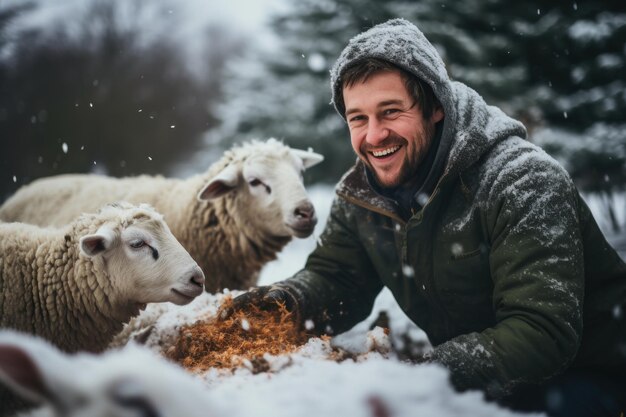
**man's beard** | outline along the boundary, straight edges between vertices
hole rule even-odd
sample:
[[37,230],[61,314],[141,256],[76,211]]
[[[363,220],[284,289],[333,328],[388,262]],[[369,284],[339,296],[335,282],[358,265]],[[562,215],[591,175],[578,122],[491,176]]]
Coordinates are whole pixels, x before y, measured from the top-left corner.
[[[415,177],[420,165],[428,153],[434,137],[435,125],[425,121],[419,139],[424,140],[424,144],[421,148],[416,145],[412,148],[412,152],[409,152],[409,144],[407,139],[397,135],[393,135],[388,138],[381,144],[375,147],[371,146],[365,141],[360,148],[360,153],[359,157],[370,171],[378,186],[382,188],[395,188],[405,183],[409,182]],[[394,146],[399,145],[405,147],[407,151],[402,162],[400,171],[392,182],[383,183],[368,158],[373,157],[369,152],[374,149],[380,149]]]

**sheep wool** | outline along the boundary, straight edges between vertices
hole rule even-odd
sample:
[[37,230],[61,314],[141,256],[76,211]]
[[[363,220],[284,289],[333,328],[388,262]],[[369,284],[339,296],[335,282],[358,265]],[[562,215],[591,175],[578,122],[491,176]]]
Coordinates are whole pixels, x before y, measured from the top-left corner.
[[[265,264],[276,259],[277,255],[292,238],[292,235],[276,235],[255,226],[250,220],[254,218],[258,209],[241,204],[241,196],[237,193],[229,193],[220,198],[214,200],[208,204],[192,200],[186,207],[187,213],[181,212],[180,218],[173,221],[178,224],[176,236],[209,276],[213,282],[209,291],[214,292],[225,288],[234,289],[247,289],[257,283],[259,272]],[[224,153],[221,159],[212,165],[206,174],[189,180],[192,190],[198,189],[205,183],[209,181],[228,166],[240,164],[251,156],[262,157],[266,165],[271,166],[277,161],[288,159],[290,148],[277,141],[271,140],[266,142],[256,141],[232,148]]]
[[206,275],[205,287],[208,292],[217,292],[223,289],[246,289],[256,284],[261,268],[275,257],[293,237],[307,237],[312,233],[316,220],[313,207],[302,184],[302,170],[319,163],[323,157],[310,151],[293,149],[274,139],[263,141],[253,141],[231,148],[205,172],[185,179],[177,179],[143,175],[135,177],[115,178],[93,175],[64,175],[37,180],[21,189],[0,208],[0,219],[7,221],[18,221],[44,226],[65,224],[80,213],[91,211],[108,202],[122,200],[137,204],[146,202],[163,214],[174,235],[197,262]]
[[153,216],[157,214],[138,208],[125,215],[118,206],[108,206],[96,214],[84,214],[74,222],[61,229],[45,228],[19,223],[0,223],[0,327],[13,329],[37,335],[51,341],[61,349],[68,352],[83,350],[98,352],[104,349],[114,336],[131,317],[139,313],[139,305],[129,302],[119,290],[112,287],[103,256],[87,257],[80,253],[79,240],[81,236],[95,233],[101,225],[110,222],[127,225],[145,216]]
[[223,416],[207,396],[206,386],[197,378],[150,350],[134,345],[96,355],[83,352],[69,355],[39,338],[5,330],[0,332],[0,416],[6,416],[26,406],[17,400],[38,399],[41,407],[28,413],[22,412],[20,416],[59,417],[114,417],[137,416],[188,417]]

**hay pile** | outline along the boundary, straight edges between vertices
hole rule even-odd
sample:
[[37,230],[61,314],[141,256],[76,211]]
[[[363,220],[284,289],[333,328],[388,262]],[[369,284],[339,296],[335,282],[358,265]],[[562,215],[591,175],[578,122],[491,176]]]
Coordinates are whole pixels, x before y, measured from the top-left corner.
[[277,305],[276,310],[270,311],[259,310],[256,306],[251,306],[246,312],[236,311],[226,319],[217,319],[222,311],[231,307],[233,299],[227,299],[222,306],[216,317],[205,321],[198,321],[193,324],[182,327],[176,344],[167,352],[167,356],[187,369],[194,371],[204,371],[210,368],[232,368],[240,366],[248,359],[255,367],[260,364],[266,362],[262,357],[266,353],[277,355],[291,352],[308,341],[309,336],[293,322],[291,315],[283,305]]

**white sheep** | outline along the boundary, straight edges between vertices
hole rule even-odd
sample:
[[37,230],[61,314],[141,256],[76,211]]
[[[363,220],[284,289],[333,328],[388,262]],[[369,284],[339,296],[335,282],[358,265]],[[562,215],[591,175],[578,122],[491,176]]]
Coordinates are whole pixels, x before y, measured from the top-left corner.
[[[175,365],[158,356],[153,352],[135,345],[130,345],[121,350],[108,351],[99,355],[84,353],[69,355],[61,352],[43,340],[15,332],[1,331],[0,336],[0,399],[4,400],[0,405],[0,415],[5,416],[27,406],[14,398],[13,393],[30,403],[43,404],[39,410],[29,412],[28,416],[65,417],[127,417],[134,416],[157,417],[203,417],[216,415],[208,404],[206,388],[202,382]],[[2,391],[2,384],[10,390]]]
[[63,225],[82,212],[91,211],[107,202],[120,200],[150,204],[163,214],[173,233],[199,264],[207,278],[205,284],[207,291],[214,292],[224,289],[246,289],[257,283],[259,272],[266,263],[276,258],[276,254],[295,236],[302,238],[311,234],[317,221],[314,208],[307,195],[302,182],[302,171],[324,160],[322,156],[313,152],[293,149],[274,139],[255,141],[231,148],[204,173],[184,180],[148,176],[128,177],[118,179],[93,175],[64,175],[41,179],[21,188],[0,207],[0,220],[22,222],[40,225]]
[[106,206],[94,214],[84,214],[63,228],[46,228],[20,223],[0,223],[0,328],[9,328],[41,336],[66,351],[85,350],[95,352],[103,350],[128,321],[149,303],[169,301],[180,305],[187,304],[203,292],[204,277],[201,269],[172,234],[161,215],[146,205],[134,206],[124,202]]

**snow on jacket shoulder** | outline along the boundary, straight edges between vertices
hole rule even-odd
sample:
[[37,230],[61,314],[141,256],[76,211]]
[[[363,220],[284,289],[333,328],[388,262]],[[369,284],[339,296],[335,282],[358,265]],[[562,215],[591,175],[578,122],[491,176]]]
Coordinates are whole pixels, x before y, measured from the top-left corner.
[[525,140],[525,127],[495,107],[487,105],[473,89],[448,79],[438,54],[417,28],[405,20],[395,19],[354,37],[330,72],[334,95],[340,94],[341,71],[356,60],[370,55],[391,61],[430,84],[444,109],[441,143],[449,144],[443,173],[424,207],[406,222],[395,212],[395,204],[375,192],[368,184],[363,165],[358,162],[340,181],[327,226],[304,270],[282,284],[297,290],[305,319],[313,319],[319,331],[342,332],[368,316],[377,293],[386,285],[407,315],[425,331],[435,347],[430,358],[450,368],[453,382],[460,388],[482,388],[497,398],[519,383],[543,381],[571,366],[626,370],[625,361],[619,350],[626,337],[626,320],[612,317],[612,311],[626,303],[626,265],[605,240],[565,170],[543,151]]
[[[426,206],[405,224],[379,199],[369,199],[356,185],[358,178],[365,181],[360,164],[343,180],[356,188],[340,188],[326,228],[305,269],[286,282],[300,292],[304,307],[304,318],[312,318],[320,331],[344,332],[369,314],[375,297],[383,285],[389,287],[401,307],[428,335],[434,347],[431,358],[449,368],[458,388],[483,388],[496,398],[520,382],[540,382],[573,365],[613,371],[626,368],[619,348],[626,334],[624,322],[613,317],[612,312],[626,300],[626,268],[615,252],[606,242],[564,170],[541,150],[524,140],[513,137],[497,145],[476,165],[452,177],[444,178]],[[583,310],[586,327],[583,336]]]

